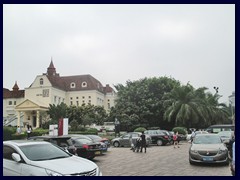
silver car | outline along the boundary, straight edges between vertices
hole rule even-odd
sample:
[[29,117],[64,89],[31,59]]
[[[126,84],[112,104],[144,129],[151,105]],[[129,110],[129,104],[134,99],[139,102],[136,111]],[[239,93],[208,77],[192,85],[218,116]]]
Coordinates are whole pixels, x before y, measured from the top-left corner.
[[102,174],[99,169],[97,165],[93,162],[83,158],[68,153],[56,145],[51,143],[42,141],[22,140],[14,140],[10,141],[3,141],[3,176],[101,176]]
[[199,163],[222,163],[227,164],[228,162],[228,150],[227,148],[222,141],[219,135],[215,134],[197,134],[193,140],[193,141],[189,149],[189,160],[190,164]]
[[[137,132],[131,132],[127,133],[122,135],[122,136],[112,139],[111,143],[114,147],[118,147],[125,146],[129,147],[132,145],[130,144],[135,144],[136,140],[140,137],[141,133]],[[145,134],[146,138],[146,144],[148,147],[151,142],[151,137]]]

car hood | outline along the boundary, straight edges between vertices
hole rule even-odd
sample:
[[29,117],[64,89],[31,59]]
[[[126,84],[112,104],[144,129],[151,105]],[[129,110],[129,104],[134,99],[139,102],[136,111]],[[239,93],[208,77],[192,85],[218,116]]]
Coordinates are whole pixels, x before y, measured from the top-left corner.
[[225,149],[227,148],[223,145],[225,144],[192,144],[191,149],[198,150],[204,150],[202,151],[208,150],[208,151],[221,149]]
[[75,156],[72,156],[68,158],[54,159],[55,160],[40,161],[31,161],[31,164],[36,166],[48,169],[59,173],[64,175],[68,175],[76,173],[86,172],[91,171],[96,168],[97,168],[97,165],[94,163],[86,159]]

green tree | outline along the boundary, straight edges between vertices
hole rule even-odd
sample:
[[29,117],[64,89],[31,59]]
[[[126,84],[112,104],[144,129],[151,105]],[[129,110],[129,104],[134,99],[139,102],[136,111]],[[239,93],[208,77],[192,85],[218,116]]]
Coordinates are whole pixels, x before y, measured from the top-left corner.
[[[123,124],[135,124],[131,121],[137,121],[136,118],[128,118],[134,114],[137,119],[139,125],[148,126],[155,126],[162,127],[167,124],[163,122],[163,115],[164,111],[162,98],[164,94],[170,92],[175,86],[179,86],[180,84],[179,82],[171,78],[166,77],[162,77],[158,78],[154,77],[155,78],[146,78],[138,80],[133,82],[129,81],[126,82],[126,86],[120,85],[115,86],[118,92],[118,98],[116,101],[115,111],[111,115],[122,117]],[[130,122],[125,122],[129,120]],[[119,119],[121,122],[121,118]]]
[[52,123],[57,123],[58,125],[58,120],[61,118],[67,117],[66,115],[67,109],[67,105],[64,103],[62,103],[56,106],[55,104],[50,104],[47,112],[50,116],[51,120],[52,118]]
[[201,108],[197,108],[201,103],[201,102],[198,97],[194,96],[196,95],[194,88],[189,84],[185,85],[187,86],[178,86],[174,88],[171,92],[166,94],[164,98],[165,99],[164,104],[164,108],[165,106],[166,110],[164,114],[164,119],[170,122],[170,121],[174,122],[175,126],[184,126],[188,128],[193,127],[200,121],[204,121],[206,119],[201,119],[202,115]]

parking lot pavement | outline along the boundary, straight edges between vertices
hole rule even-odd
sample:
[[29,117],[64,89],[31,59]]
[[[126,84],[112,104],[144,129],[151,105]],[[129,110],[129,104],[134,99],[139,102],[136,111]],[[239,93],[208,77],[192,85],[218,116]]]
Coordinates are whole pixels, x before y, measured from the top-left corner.
[[113,147],[109,148],[109,152],[102,156],[95,157],[94,161],[100,168],[104,176],[231,176],[229,166],[223,165],[190,165],[188,159],[188,151],[190,144],[187,142],[180,142],[180,148],[174,149],[172,145],[162,146],[156,146],[154,145],[147,148],[147,153],[139,153],[133,152],[127,147],[123,147],[117,148]]

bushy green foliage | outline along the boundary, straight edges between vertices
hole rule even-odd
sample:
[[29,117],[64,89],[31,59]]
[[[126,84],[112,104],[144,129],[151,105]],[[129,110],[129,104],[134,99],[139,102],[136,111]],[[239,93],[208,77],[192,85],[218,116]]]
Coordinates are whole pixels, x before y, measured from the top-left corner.
[[139,127],[135,129],[134,132],[141,132],[146,131],[146,128],[142,127]]
[[89,128],[91,129],[87,129],[84,131],[69,131],[69,134],[93,134],[97,135],[98,134],[98,130],[94,128]]
[[188,130],[184,127],[175,127],[171,130],[175,133],[178,132],[180,134],[186,135],[187,131]]
[[26,133],[21,133],[23,134],[12,134],[12,139],[16,140],[21,139],[26,139],[27,137]]
[[4,142],[6,140],[12,140],[13,139],[12,134],[15,134],[16,132],[16,127],[8,127],[4,126],[3,129],[3,138]]
[[31,136],[41,136],[45,134],[48,134],[49,132],[49,130],[48,129],[36,128],[38,129],[34,129],[31,134]]

